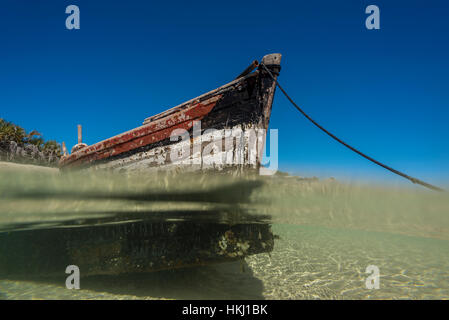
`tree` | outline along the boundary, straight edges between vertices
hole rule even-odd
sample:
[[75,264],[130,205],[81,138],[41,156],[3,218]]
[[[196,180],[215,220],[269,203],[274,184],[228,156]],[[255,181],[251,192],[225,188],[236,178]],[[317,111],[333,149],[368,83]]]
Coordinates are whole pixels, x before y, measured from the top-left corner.
[[24,129],[12,123],[0,118],[0,141],[14,141],[21,144],[26,136],[26,133]]
[[48,140],[50,141],[45,142],[43,146],[43,151],[47,153],[53,152],[56,156],[60,157],[62,155],[62,151],[61,146],[60,144],[53,140]]
[[[35,130],[33,130],[28,133],[21,127],[10,122],[0,118],[0,154],[4,148],[5,149],[9,148],[10,144],[13,142],[22,148],[36,150],[31,153],[31,157],[36,154],[36,151],[42,152],[45,156],[53,159],[58,158],[62,155],[62,149],[59,143],[53,140],[45,141],[41,133]],[[35,146],[32,149],[31,146]]]

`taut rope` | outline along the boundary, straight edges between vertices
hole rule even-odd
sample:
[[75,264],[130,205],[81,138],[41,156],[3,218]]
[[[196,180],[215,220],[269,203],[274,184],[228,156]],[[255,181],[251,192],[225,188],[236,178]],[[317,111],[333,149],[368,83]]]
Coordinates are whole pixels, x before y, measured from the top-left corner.
[[296,109],[300,112],[310,121],[316,126],[327,134],[331,137],[351,150],[357,153],[363,157],[380,166],[394,173],[407,179],[416,184],[419,184],[433,190],[440,191],[444,191],[444,189],[438,187],[425,182],[394,169],[372,158],[353,147],[349,145],[340,139],[320,125],[315,121],[307,114],[295,103],[281,86],[277,80],[274,77],[270,70],[262,63],[258,64],[264,69],[275,82],[276,84],[283,93]]

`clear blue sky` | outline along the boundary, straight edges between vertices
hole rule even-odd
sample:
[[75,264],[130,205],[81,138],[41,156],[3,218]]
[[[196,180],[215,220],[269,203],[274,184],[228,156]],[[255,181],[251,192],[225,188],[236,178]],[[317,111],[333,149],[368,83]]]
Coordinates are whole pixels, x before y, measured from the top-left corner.
[[[203,1],[41,1],[5,0],[0,3],[0,116],[29,130],[35,129],[43,133],[45,138],[63,141],[70,147],[76,143],[76,124],[82,123],[85,143],[91,144],[140,125],[145,118],[230,81],[252,61],[268,53],[279,52],[283,54],[282,72],[279,80],[295,100],[317,121],[344,140],[393,167],[434,183],[449,181],[449,1],[378,1]],[[401,180],[339,145],[308,122],[291,106],[281,92],[276,93],[270,127],[279,129],[279,169],[307,176],[374,179],[397,182]],[[81,30],[65,29],[65,7],[71,4],[79,5],[81,13]],[[380,7],[380,30],[366,30],[365,25],[365,9],[370,3]]]

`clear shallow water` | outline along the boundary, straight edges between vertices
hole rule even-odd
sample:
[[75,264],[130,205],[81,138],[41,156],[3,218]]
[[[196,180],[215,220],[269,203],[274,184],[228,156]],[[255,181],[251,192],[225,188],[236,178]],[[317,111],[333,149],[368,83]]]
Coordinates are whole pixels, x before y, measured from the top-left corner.
[[[56,277],[0,275],[0,298],[5,299],[449,299],[449,202],[447,194],[433,193],[423,190],[386,188],[358,185],[347,185],[332,181],[313,181],[282,177],[265,179],[255,178],[245,179],[215,176],[140,177],[101,177],[71,176],[62,178],[58,175],[3,173],[0,182],[0,230],[10,232],[16,229],[50,228],[108,223],[140,218],[189,220],[208,221],[218,218],[224,223],[254,220],[270,221],[274,234],[279,236],[270,255],[264,253],[246,257],[244,263],[237,262],[140,274],[81,277],[81,290],[69,290],[65,288],[65,274]],[[368,290],[365,285],[366,276],[365,270],[368,265],[376,265],[380,272],[380,289]],[[183,192],[203,192],[212,203],[200,197],[193,201],[184,201]],[[166,215],[167,212],[185,212],[189,210],[202,215]],[[248,195],[244,190],[253,190]]]

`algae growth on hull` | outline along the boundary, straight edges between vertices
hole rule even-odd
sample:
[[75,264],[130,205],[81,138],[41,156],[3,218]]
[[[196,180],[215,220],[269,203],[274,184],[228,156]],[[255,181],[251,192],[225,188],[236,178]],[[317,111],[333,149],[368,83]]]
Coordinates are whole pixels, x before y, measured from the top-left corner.
[[[3,237],[9,233],[20,232],[37,232],[44,237],[52,232],[63,232],[72,228],[115,226],[144,220],[153,223],[172,223],[187,222],[199,227],[217,223],[223,226],[237,226],[248,225],[265,228],[271,226],[270,230],[275,236],[271,254],[262,253],[245,256],[245,262],[235,262],[138,274],[137,272],[87,276],[81,271],[82,282],[81,290],[74,291],[65,289],[65,274],[42,277],[34,274],[16,276],[3,272],[0,276],[0,297],[8,299],[53,298],[72,299],[158,299],[162,298],[201,299],[391,299],[399,298],[430,299],[449,298],[448,268],[449,244],[449,201],[446,193],[434,193],[423,190],[339,183],[331,180],[320,181],[288,177],[236,177],[217,175],[112,176],[107,174],[59,174],[44,172],[0,171],[0,231]],[[369,265],[377,265],[380,271],[380,290],[367,290],[365,269]],[[7,247],[25,261],[25,249]],[[90,247],[90,256],[101,257],[101,252]],[[223,249],[225,245],[220,236],[216,248]],[[239,249],[247,246],[241,242]],[[83,251],[79,251],[80,257],[84,257]],[[221,235],[226,235],[226,227]]]

